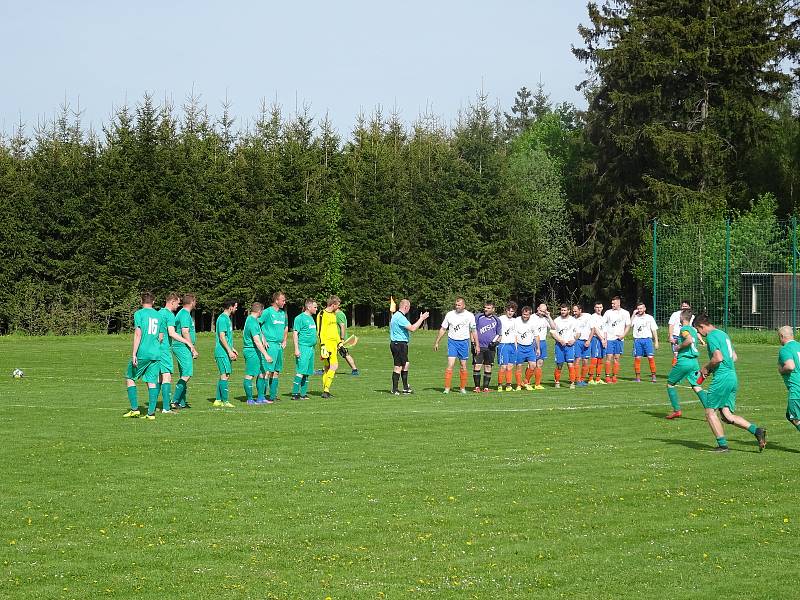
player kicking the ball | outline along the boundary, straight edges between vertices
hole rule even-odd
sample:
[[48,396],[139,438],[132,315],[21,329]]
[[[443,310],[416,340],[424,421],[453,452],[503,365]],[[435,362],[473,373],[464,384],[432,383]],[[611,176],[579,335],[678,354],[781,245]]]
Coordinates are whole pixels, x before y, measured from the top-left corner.
[[460,364],[460,393],[466,393],[467,375],[467,358],[469,354],[469,347],[471,341],[476,355],[479,351],[474,314],[466,310],[464,298],[458,297],[455,302],[454,310],[449,311],[444,318],[433,347],[434,351],[438,351],[440,341],[446,333],[448,337],[448,360],[445,372],[445,384],[443,392],[446,394],[450,393],[453,368],[457,358]]

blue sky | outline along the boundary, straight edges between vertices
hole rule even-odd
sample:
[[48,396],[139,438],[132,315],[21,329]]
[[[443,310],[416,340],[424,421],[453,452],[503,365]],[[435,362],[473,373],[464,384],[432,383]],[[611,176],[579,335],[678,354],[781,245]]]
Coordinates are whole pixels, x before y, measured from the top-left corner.
[[81,0],[77,2],[0,0],[0,48],[4,57],[0,106],[0,131],[10,133],[21,118],[30,131],[41,120],[50,119],[61,104],[80,105],[84,123],[97,129],[108,120],[114,107],[127,102],[133,106],[149,91],[159,103],[166,97],[179,107],[193,90],[215,116],[227,94],[238,127],[247,126],[263,101],[278,101],[288,114],[305,103],[318,118],[327,113],[339,133],[348,134],[359,111],[369,114],[379,105],[388,113],[395,107],[408,123],[427,110],[451,123],[481,87],[507,111],[520,86],[534,87],[541,78],[553,101],[569,101],[584,107],[582,95],[573,88],[584,76],[584,68],[570,53],[571,44],[579,44],[577,24],[587,21],[585,0],[476,1],[463,0],[387,2],[347,1],[264,2],[232,0],[226,2]]

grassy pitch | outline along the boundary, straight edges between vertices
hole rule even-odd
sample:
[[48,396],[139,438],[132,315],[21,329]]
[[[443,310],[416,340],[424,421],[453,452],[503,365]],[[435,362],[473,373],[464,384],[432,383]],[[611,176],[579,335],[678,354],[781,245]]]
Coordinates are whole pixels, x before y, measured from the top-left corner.
[[[293,367],[289,348],[281,402],[264,407],[211,408],[216,377],[211,335],[201,336],[197,375],[188,388],[192,410],[150,421],[120,418],[127,404],[122,376],[130,349],[130,337],[0,338],[0,542],[2,598],[454,598],[793,598],[797,542],[800,436],[784,419],[786,391],[775,369],[777,346],[738,344],[740,390],[737,412],[768,429],[768,447],[761,455],[751,434],[727,426],[732,453],[708,454],[714,441],[691,390],[680,389],[685,418],[669,423],[664,381],[671,359],[666,344],[659,355],[659,384],[631,382],[632,358],[625,356],[620,384],[573,390],[552,388],[552,361],[545,367],[546,391],[443,396],[441,389],[445,354],[432,352],[433,333],[417,332],[410,347],[412,397],[389,396],[391,362],[386,331],[362,331],[355,353],[362,375],[338,374],[329,401],[319,399],[320,377],[313,377],[309,402],[287,399]],[[240,401],[243,364],[235,363],[230,391]],[[10,378],[14,367],[25,369],[24,380]],[[146,391],[140,386],[140,404],[146,404]]]

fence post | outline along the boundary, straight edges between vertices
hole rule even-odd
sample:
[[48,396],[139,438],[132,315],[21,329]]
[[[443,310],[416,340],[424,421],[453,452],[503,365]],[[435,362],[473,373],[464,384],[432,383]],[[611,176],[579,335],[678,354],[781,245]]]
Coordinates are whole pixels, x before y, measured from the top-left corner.
[[797,234],[797,219],[795,215],[793,215],[791,220],[792,232],[792,326],[793,330],[797,330],[797,259],[798,255]]
[[730,273],[730,235],[731,233],[730,218],[726,216],[726,231],[725,254],[725,293],[724,304],[723,329],[728,330],[729,314],[729,295]]
[[658,273],[657,268],[657,231],[658,223],[657,218],[653,218],[653,256],[652,258],[653,264],[652,268],[653,272],[653,297],[652,314],[657,320],[657,277]]

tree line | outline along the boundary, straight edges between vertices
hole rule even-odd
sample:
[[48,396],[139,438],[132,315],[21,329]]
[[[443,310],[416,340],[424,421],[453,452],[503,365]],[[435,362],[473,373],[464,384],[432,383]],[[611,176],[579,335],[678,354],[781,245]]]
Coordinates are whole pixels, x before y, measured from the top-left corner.
[[760,0],[746,2],[609,1],[589,4],[588,24],[579,27],[585,44],[573,51],[587,66],[586,111],[551,101],[543,86],[522,89],[506,112],[483,92],[451,122],[426,114],[407,125],[397,114],[359,115],[345,136],[306,109],[287,116],[278,105],[265,105],[249,127],[239,127],[228,103],[217,118],[194,96],[177,109],[146,94],[135,105],[119,107],[101,131],[87,131],[78,115],[64,105],[56,118],[29,131],[24,126],[0,139],[0,204],[6,222],[0,230],[0,330],[58,334],[126,329],[140,290],[196,292],[201,314],[210,315],[229,296],[245,303],[284,289],[290,304],[335,292],[364,315],[385,308],[389,295],[409,297],[415,305],[444,309],[460,293],[473,305],[488,299],[605,299],[619,292],[632,296],[643,294],[648,284],[636,264],[647,251],[649,224],[655,218],[697,221],[747,209],[752,198],[771,192],[778,217],[796,211],[800,129],[793,91],[797,76],[785,66],[795,64],[797,49],[797,3]]

